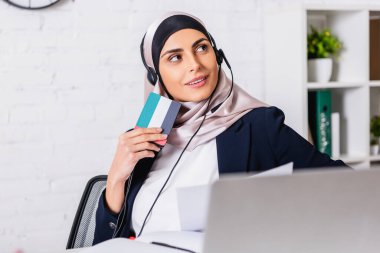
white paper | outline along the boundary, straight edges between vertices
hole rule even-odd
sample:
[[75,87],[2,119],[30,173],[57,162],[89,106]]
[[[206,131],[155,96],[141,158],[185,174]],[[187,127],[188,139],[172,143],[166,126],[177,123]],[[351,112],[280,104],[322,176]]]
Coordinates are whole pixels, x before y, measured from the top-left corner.
[[293,172],[293,162],[292,162],[285,164],[269,170],[265,171],[261,173],[256,174],[250,177],[261,177],[272,176],[276,176],[291,175]]
[[177,197],[179,216],[180,220],[181,230],[186,231],[203,231],[205,227],[208,207],[211,185],[199,185],[201,186],[186,187],[182,187],[177,189]]
[[[177,189],[177,197],[179,214],[181,229],[185,231],[203,231],[205,228],[207,216],[210,193],[211,185],[199,185],[201,186],[186,187],[182,187]],[[287,175],[291,175],[293,171],[293,162],[291,162],[281,166],[256,174],[250,177],[278,176]]]

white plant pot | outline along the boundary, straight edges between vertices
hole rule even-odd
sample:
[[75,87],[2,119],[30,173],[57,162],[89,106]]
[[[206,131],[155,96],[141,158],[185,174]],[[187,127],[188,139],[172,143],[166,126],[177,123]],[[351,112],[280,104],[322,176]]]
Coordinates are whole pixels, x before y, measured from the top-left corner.
[[311,82],[326,82],[330,81],[332,73],[332,70],[333,62],[331,58],[321,58],[319,59],[312,59],[308,60],[308,81]]
[[370,154],[373,155],[378,155],[379,153],[379,145],[371,145],[370,148]]

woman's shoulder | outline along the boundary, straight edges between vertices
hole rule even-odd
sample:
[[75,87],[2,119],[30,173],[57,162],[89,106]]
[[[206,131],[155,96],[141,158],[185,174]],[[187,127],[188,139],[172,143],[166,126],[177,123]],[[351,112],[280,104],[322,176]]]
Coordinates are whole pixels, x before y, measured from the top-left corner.
[[253,109],[241,118],[244,123],[248,123],[263,124],[272,123],[277,121],[279,123],[283,123],[285,118],[285,116],[282,110],[274,106],[269,106],[265,107],[260,107]]
[[278,108],[274,106],[268,106],[264,107],[260,107],[253,109],[247,113],[243,116],[226,130],[223,135],[236,132],[241,131],[245,129],[249,131],[254,134],[262,135],[263,132],[267,132],[274,131],[279,128],[283,126],[285,118],[283,111]]

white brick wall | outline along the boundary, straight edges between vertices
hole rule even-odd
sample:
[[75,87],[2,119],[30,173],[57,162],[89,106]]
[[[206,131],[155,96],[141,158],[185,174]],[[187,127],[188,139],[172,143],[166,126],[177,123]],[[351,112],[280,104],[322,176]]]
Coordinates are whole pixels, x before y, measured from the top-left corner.
[[6,253],[21,249],[25,252],[55,252],[64,248],[75,212],[86,181],[93,175],[106,174],[112,158],[118,135],[134,125],[143,102],[143,69],[139,54],[139,44],[145,30],[154,18],[167,10],[182,10],[195,14],[205,21],[216,40],[219,47],[223,49],[233,67],[236,82],[258,98],[263,98],[263,75],[262,10],[265,5],[279,5],[309,2],[327,4],[333,3],[380,4],[380,0],[365,1],[315,0],[235,0],[182,0],[136,0],[63,0],[60,4],[49,9],[40,11],[23,11],[0,1],[0,222],[0,252]]

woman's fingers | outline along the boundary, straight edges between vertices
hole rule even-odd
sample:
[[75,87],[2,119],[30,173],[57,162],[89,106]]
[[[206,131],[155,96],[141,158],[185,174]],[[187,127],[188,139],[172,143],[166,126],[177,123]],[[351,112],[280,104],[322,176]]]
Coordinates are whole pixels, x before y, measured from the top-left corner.
[[155,151],[158,152],[160,151],[160,146],[159,148],[156,144],[149,142],[142,142],[144,143],[135,144],[131,149],[132,152],[137,152],[145,150]]
[[164,134],[161,134],[162,130],[162,128],[138,128],[123,134],[119,136],[119,141],[121,144],[128,145],[128,146],[137,144],[145,142],[151,142],[159,140],[165,140],[168,136]]
[[146,142],[151,142],[159,140],[164,140],[168,137],[167,136],[166,134],[144,134],[140,135],[130,139],[131,143],[136,145],[137,144],[143,143]]
[[137,128],[123,134],[124,135],[128,138],[128,137],[131,138],[144,134],[155,134],[160,133],[162,132],[162,128]]
[[144,158],[153,158],[155,155],[153,151],[144,150],[144,151],[137,152],[136,151],[135,156],[137,160],[138,161]]

